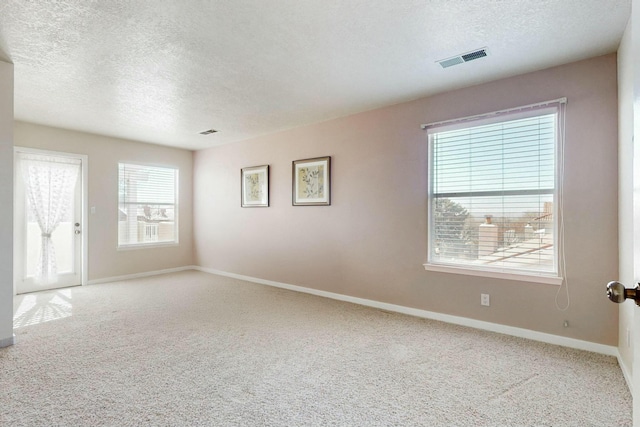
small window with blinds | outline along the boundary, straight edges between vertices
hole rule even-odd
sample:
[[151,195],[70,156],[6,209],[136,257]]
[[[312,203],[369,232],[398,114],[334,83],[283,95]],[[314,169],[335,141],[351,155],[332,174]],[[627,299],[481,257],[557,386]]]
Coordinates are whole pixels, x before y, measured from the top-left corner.
[[430,161],[429,192],[428,265],[445,266],[493,272],[558,277],[558,198],[558,156],[562,133],[561,129],[560,108],[563,102],[553,102],[505,112],[425,126],[428,132]]
[[173,244],[178,243],[178,199],[177,195],[178,181],[178,170],[174,168],[150,166],[125,163],[119,163],[118,224],[118,248],[126,248]]

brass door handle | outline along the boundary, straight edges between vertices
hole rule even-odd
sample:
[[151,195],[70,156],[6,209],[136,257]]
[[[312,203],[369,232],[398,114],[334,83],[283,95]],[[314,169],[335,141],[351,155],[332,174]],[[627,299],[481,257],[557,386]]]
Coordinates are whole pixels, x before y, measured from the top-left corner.
[[635,301],[636,305],[640,306],[640,284],[637,284],[635,288],[625,288],[623,284],[619,282],[615,281],[611,281],[606,285],[607,291],[607,295],[609,299],[613,302],[617,303],[621,303],[627,299],[631,299]]

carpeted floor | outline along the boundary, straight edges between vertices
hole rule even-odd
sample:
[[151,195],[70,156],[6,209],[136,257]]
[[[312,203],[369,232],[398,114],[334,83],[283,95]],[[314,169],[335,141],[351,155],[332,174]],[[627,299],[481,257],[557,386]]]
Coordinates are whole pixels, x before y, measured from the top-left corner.
[[190,271],[164,276],[26,295],[15,298],[17,345],[0,350],[0,426],[483,426],[631,426],[631,397],[615,358],[372,309],[198,272]]

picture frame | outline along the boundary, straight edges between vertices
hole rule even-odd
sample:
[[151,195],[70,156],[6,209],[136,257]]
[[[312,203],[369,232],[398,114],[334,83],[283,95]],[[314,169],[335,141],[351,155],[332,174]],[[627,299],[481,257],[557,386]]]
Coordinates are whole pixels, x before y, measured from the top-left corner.
[[241,207],[269,207],[269,165],[262,165],[260,166],[241,168]]
[[292,204],[295,206],[327,206],[331,204],[331,156],[313,158],[298,160],[292,162]]

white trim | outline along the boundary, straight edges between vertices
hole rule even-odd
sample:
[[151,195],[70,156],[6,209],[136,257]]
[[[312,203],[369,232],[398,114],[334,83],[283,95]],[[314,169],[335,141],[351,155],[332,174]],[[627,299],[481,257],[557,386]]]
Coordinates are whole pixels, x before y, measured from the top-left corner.
[[262,279],[222,271],[203,267],[195,266],[194,269],[204,272],[233,278],[251,282],[324,297],[385,310],[422,318],[430,319],[463,326],[529,339],[536,341],[618,357],[619,353],[617,347],[590,342],[536,331],[504,325],[457,316],[423,310],[335,293]]
[[178,242],[171,241],[169,242],[160,242],[142,243],[138,243],[122,245],[117,247],[116,251],[128,251],[141,249],[158,248],[177,246],[179,246]]
[[426,263],[423,265],[425,270],[446,273],[467,275],[500,279],[509,280],[530,282],[560,286],[563,282],[563,278],[561,277],[514,273],[502,272],[477,269],[459,267],[455,266],[441,265]]
[[151,271],[118,276],[109,277],[105,278],[89,280],[87,284],[91,285],[114,282],[134,279],[165,274],[173,273],[178,272],[189,270],[198,270],[197,266],[182,266],[184,267],[179,267],[160,270]]
[[82,184],[81,193],[82,191],[81,220],[81,239],[82,243],[81,254],[81,266],[82,270],[81,275],[81,285],[86,285],[88,280],[88,245],[89,223],[89,214],[88,202],[89,198],[88,191],[88,179],[89,175],[88,172],[89,164],[88,155],[74,154],[75,157],[80,158],[81,162]]
[[618,353],[617,355],[618,363],[621,369],[625,380],[630,392],[633,398],[634,393],[631,369],[624,363],[624,361],[619,352]]
[[82,285],[86,285],[88,282],[88,245],[89,241],[88,237],[89,233],[89,194],[88,190],[89,186],[89,162],[88,155],[82,155],[82,195],[83,199],[82,208],[82,262]]
[[16,341],[15,338],[15,334],[13,334],[13,336],[8,338],[2,339],[0,339],[0,348],[8,347],[14,345]]

